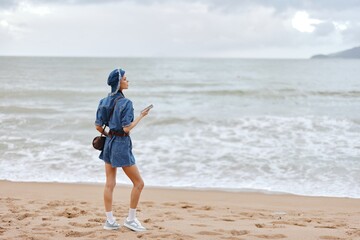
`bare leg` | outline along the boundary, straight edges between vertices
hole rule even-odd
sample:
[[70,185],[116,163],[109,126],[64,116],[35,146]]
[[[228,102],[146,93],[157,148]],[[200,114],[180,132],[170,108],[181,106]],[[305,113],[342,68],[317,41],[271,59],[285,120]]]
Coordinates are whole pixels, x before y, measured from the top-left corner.
[[114,168],[110,165],[112,164],[105,163],[106,178],[106,182],[104,190],[104,199],[105,211],[108,212],[112,211],[112,207],[113,191],[116,184],[116,178],[117,168]]
[[133,184],[133,186],[131,194],[130,204],[130,208],[135,209],[136,209],[138,204],[141,192],[144,186],[144,182],[143,181],[136,165],[131,165],[133,166],[123,167],[123,170],[132,182]]

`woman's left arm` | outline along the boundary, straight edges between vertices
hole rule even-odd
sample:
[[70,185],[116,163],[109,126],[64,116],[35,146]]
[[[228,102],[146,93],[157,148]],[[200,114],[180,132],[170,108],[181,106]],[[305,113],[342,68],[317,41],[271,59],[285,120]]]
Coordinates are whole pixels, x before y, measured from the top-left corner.
[[132,122],[131,123],[131,124],[125,127],[123,127],[123,131],[127,133],[128,133],[139,123],[141,119],[147,115],[150,110],[149,108],[147,111],[145,111],[141,112],[139,116]]

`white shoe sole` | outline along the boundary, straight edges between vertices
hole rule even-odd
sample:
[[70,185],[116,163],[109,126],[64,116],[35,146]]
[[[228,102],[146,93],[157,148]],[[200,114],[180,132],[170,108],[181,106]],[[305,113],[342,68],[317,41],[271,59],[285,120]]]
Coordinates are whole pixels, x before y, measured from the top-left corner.
[[120,226],[118,227],[109,227],[103,226],[103,229],[108,230],[116,230],[120,228]]
[[147,230],[145,229],[138,229],[126,223],[124,223],[124,226],[132,230],[138,232],[142,232]]

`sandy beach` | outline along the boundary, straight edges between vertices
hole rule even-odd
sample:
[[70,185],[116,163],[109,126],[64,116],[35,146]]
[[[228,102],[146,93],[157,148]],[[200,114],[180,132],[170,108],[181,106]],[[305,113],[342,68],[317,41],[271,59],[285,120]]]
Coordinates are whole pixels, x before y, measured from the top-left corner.
[[[124,227],[111,231],[103,230],[102,226],[105,219],[102,200],[103,185],[94,184],[33,183],[0,181],[1,194],[0,199],[0,239],[177,239],[227,239],[231,240],[248,239],[360,239],[360,199],[320,197],[308,197],[280,194],[246,193],[238,193],[218,191],[167,189],[145,187],[139,206],[138,217],[149,230],[141,233],[133,232]],[[121,224],[128,211],[129,186],[117,186],[114,195],[114,213]]]

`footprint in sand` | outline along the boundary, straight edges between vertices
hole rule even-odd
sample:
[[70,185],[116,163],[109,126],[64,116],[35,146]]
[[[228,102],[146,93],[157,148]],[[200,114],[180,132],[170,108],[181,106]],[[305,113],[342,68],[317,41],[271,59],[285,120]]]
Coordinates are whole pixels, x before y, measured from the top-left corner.
[[148,218],[142,221],[145,223],[151,223],[152,222],[150,218]]
[[96,233],[96,231],[81,232],[70,230],[72,231],[63,232],[65,233],[65,237],[74,237],[74,238],[78,237],[82,237],[90,235]]
[[14,198],[8,197],[6,198],[2,198],[2,200],[5,200],[7,202],[20,201],[21,199]]
[[323,225],[321,226],[314,226],[314,228],[322,228],[335,229],[338,227],[334,225]]
[[333,236],[321,236],[318,238],[328,240],[341,240],[344,238],[341,238]]
[[46,231],[53,232],[54,230],[54,228],[46,227],[36,227],[31,229],[34,231]]
[[167,206],[176,206],[177,204],[178,203],[169,202],[165,202],[167,203],[163,203],[162,205]]
[[60,206],[65,206],[69,205],[67,204],[63,201],[53,200],[55,201],[51,201],[46,204],[46,205],[41,207],[40,210],[45,210],[52,209],[56,208]]
[[43,221],[49,221],[53,219],[50,217],[44,217],[40,219]]
[[103,223],[105,221],[104,218],[92,218],[94,219],[90,219],[87,221],[92,222]]
[[81,223],[73,222],[69,222],[68,224],[75,227],[86,228],[91,228],[101,226],[101,224],[95,223]]
[[141,204],[146,206],[147,207],[153,207],[153,206],[155,203],[151,201],[144,201],[142,202],[141,203]]
[[[190,239],[194,239],[194,237],[188,235],[173,233],[171,234],[151,234],[147,236],[150,239],[166,239],[179,240]],[[141,239],[143,237],[142,235]],[[147,239],[149,239],[148,238],[144,238]],[[139,236],[138,237],[139,239]]]
[[232,237],[223,237],[220,239],[229,240],[244,240],[246,239],[230,236]]
[[159,230],[165,229],[164,228],[164,227],[156,225],[153,226],[153,227]]
[[76,207],[72,207],[74,208],[66,208],[64,211],[57,214],[55,215],[58,216],[62,216],[68,218],[73,218],[78,217],[82,215],[86,215],[87,212],[84,210],[82,210]]
[[98,213],[93,214],[98,217],[103,217],[104,215],[104,213],[102,213],[98,212]]
[[19,213],[24,211],[24,208],[17,206],[16,206],[11,203],[8,207],[10,212],[14,214]]
[[260,224],[256,224],[254,225],[258,228],[284,228],[284,226],[277,224],[279,225],[277,225],[273,223],[272,225]]
[[254,217],[262,219],[273,219],[273,216],[272,215],[262,214],[264,213],[250,212],[241,212],[240,214],[239,212],[239,217],[246,217],[241,219],[253,219]]
[[172,236],[172,234],[159,234],[155,235],[149,235],[153,238],[158,238],[156,239],[160,238],[165,239],[170,239]]
[[[117,234],[110,234],[102,236],[101,235],[101,239],[112,240],[118,240],[119,239],[119,235]],[[138,236],[137,236],[138,238],[140,237]]]
[[282,234],[274,234],[272,235],[253,235],[256,237],[266,239],[279,239],[286,238],[288,237]]
[[258,228],[265,228],[265,224],[256,224],[254,225]]
[[221,233],[209,231],[201,231],[196,234],[201,235],[205,235],[209,236],[222,235]]
[[[30,240],[35,239],[33,236],[30,236],[26,234],[20,234],[22,235],[18,235],[13,238],[14,239],[23,239],[28,240],[28,239]],[[36,236],[36,240],[46,240],[50,238],[48,237],[37,237]]]
[[277,225],[290,225],[302,227],[306,227],[307,225],[296,222],[288,221],[275,221],[271,222],[272,224]]
[[25,219],[29,217],[33,217],[38,215],[30,213],[29,213],[23,213],[25,214],[21,214],[17,215],[17,220],[21,220],[20,221]]
[[216,221],[222,221],[231,222],[235,222],[235,220],[234,219],[226,218],[222,218],[219,220]]
[[241,231],[237,230],[231,230],[230,233],[231,235],[236,236],[246,235],[250,233],[249,231],[245,230],[239,230]]
[[174,220],[172,221],[177,220],[181,220],[185,219],[177,216],[169,216],[168,220]]
[[64,201],[54,200],[56,201],[51,201],[46,204],[46,206],[51,207],[66,206],[66,203]]
[[205,214],[194,214],[192,215],[200,218],[211,218],[212,219],[217,218],[217,217]]
[[209,225],[201,224],[190,224],[191,226],[202,227],[206,227]]
[[170,212],[165,212],[164,214],[166,215],[168,220],[182,220],[184,219],[180,217],[175,214],[176,213]]
[[202,210],[209,211],[214,209],[210,206],[203,206],[197,209],[200,210]]
[[194,208],[192,205],[186,204],[184,205],[182,205],[181,208],[185,209],[189,209]]

